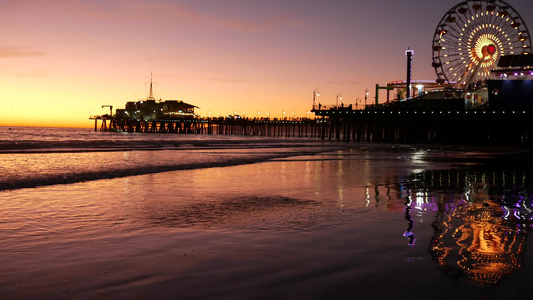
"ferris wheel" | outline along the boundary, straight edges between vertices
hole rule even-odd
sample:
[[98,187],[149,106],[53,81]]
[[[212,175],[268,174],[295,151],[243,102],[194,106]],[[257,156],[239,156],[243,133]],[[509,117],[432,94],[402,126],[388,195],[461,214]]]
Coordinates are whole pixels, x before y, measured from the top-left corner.
[[432,65],[438,77],[437,82],[445,87],[462,89],[469,85],[492,77],[491,71],[495,68],[500,57],[506,55],[527,54],[531,52],[530,36],[526,24],[518,13],[508,4],[503,1],[495,0],[486,0],[482,1],[464,1],[456,5],[446,13],[437,26],[433,40],[433,60]]

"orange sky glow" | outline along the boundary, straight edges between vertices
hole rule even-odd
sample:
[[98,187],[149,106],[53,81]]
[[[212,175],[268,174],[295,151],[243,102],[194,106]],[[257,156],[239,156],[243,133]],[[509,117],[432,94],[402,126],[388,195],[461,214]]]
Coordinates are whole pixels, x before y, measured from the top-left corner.
[[[0,0],[0,126],[30,126],[91,127],[95,124],[87,118],[92,114],[104,114],[110,110],[101,105],[123,108],[126,102],[144,99],[148,96],[150,76],[152,71],[156,99],[181,100],[199,107],[197,111],[202,117],[237,114],[253,117],[259,117],[310,116],[313,91],[319,89],[317,101],[324,105],[335,104],[337,95],[342,94],[342,103],[355,105],[358,98],[364,103],[365,88],[369,89],[368,103],[373,102],[375,85],[406,78],[405,50],[409,47],[415,51],[413,73],[414,79],[433,80],[436,76],[431,66],[431,43],[436,26],[445,13],[461,1],[387,0],[364,1],[326,0],[114,0],[107,1],[61,0]],[[533,1],[508,0],[527,23],[533,20]]]

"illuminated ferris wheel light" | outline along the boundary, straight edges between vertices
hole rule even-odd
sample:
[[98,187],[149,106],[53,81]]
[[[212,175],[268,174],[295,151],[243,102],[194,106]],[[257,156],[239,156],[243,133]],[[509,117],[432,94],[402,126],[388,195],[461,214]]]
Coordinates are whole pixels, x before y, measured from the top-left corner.
[[455,88],[464,88],[471,83],[487,79],[492,77],[492,71],[496,66],[500,57],[517,53],[525,54],[530,52],[531,46],[527,27],[518,13],[508,4],[503,1],[496,0],[475,1],[471,0],[461,2],[446,13],[439,23],[433,39],[433,60],[432,65],[438,77],[437,82]]

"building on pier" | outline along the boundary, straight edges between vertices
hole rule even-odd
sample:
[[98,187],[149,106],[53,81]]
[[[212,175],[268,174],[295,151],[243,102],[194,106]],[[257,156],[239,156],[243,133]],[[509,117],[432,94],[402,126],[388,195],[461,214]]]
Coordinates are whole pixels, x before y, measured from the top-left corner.
[[137,120],[150,121],[158,119],[172,120],[173,119],[192,119],[196,117],[194,109],[198,107],[178,100],[141,100],[143,101],[127,102],[124,109],[116,109],[115,119],[128,120]]
[[123,120],[136,120],[149,121],[161,119],[167,120],[180,119],[192,119],[196,117],[194,109],[198,107],[179,100],[156,100],[153,95],[152,76],[151,77],[149,95],[146,100],[126,102],[125,109],[117,109],[114,119]]
[[116,110],[115,114],[113,114],[113,106],[109,105],[104,105],[101,107],[110,107],[110,114],[91,116],[90,119],[95,121],[95,132],[97,129],[97,123],[99,119],[102,122],[100,130],[105,131],[115,131],[127,129],[130,130],[141,130],[139,126],[134,125],[143,122],[157,122],[161,121],[166,122],[171,122],[175,121],[179,122],[197,119],[195,112],[197,106],[186,103],[180,100],[156,100],[153,94],[152,78],[151,77],[149,96],[144,100],[126,102],[125,108]]

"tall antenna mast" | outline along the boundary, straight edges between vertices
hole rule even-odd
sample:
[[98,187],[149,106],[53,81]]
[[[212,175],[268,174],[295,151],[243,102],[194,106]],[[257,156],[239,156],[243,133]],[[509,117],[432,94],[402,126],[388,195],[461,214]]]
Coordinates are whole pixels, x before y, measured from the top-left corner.
[[151,71],[151,76],[150,87],[149,98],[148,96],[147,100],[155,100],[155,98],[153,96],[152,81],[152,73]]
[[414,52],[414,51],[410,49],[410,47],[407,48],[409,49],[405,52],[407,57],[407,71],[406,90],[406,99],[407,99],[411,98],[412,88],[412,63]]

